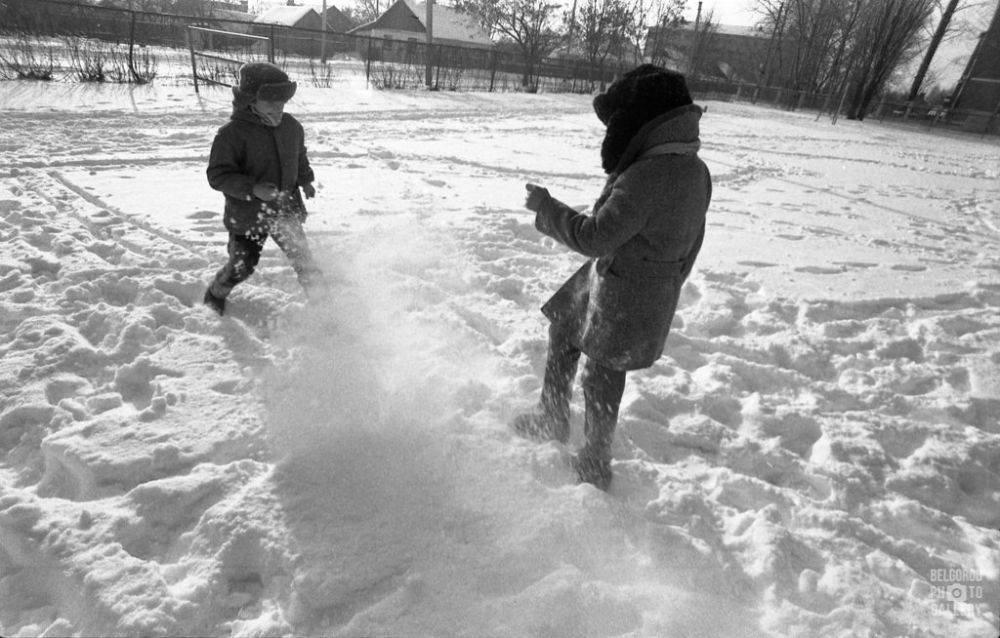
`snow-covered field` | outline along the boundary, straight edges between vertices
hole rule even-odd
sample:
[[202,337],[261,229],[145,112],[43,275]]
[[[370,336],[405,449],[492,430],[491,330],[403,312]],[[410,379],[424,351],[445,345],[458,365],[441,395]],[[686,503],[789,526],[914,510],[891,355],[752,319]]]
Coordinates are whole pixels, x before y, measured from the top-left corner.
[[[609,495],[573,481],[562,447],[512,437],[504,423],[536,398],[545,350],[545,323],[537,307],[583,260],[537,234],[523,206],[525,181],[540,182],[567,203],[587,207],[602,187],[598,150],[602,131],[586,96],[398,93],[303,88],[288,109],[303,121],[320,188],[306,229],[335,285],[331,300],[307,306],[282,255],[270,244],[257,274],[230,299],[231,316],[221,320],[198,303],[208,279],[225,258],[220,195],[209,189],[203,174],[211,138],[230,110],[227,91],[4,83],[0,91],[0,634],[470,637],[997,636],[1000,611],[1000,150],[997,140],[823,118],[743,105],[707,102],[702,152],[716,183],[707,239],[662,359],[651,369],[630,375],[614,450],[616,479]],[[580,441],[580,403],[576,401],[572,447]]]

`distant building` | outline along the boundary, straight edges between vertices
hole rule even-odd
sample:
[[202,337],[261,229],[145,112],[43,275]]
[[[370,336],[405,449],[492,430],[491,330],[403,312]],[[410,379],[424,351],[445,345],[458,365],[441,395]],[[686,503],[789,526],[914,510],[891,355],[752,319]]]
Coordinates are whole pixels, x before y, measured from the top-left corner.
[[696,32],[692,24],[674,26],[652,27],[648,30],[644,52],[646,59],[673,69],[698,76],[725,79],[736,82],[755,83],[765,79],[765,66],[771,58],[776,58],[778,54],[768,55],[771,44],[770,34],[755,27],[713,24],[705,31],[704,26]]
[[[278,6],[266,10],[254,19],[254,33],[273,37],[274,46],[277,50],[311,56],[319,55],[319,42],[318,33],[322,27],[322,19],[317,11],[309,7],[297,6]],[[309,33],[303,30],[317,31],[317,33]]]
[[340,9],[328,4],[326,15],[326,30],[337,33],[345,33],[354,27],[355,23],[345,14]]
[[987,31],[982,34],[975,50],[969,61],[952,99],[951,109],[961,112],[967,112],[966,129],[982,132],[1000,132],[1000,7],[998,7]]
[[272,24],[301,29],[321,29],[321,18],[318,12],[309,7],[299,6],[277,6],[266,10],[255,18],[254,22],[262,24]]
[[[398,0],[375,20],[349,30],[350,34],[407,42],[426,42],[426,4],[413,5],[407,0]],[[493,43],[475,20],[449,7],[434,3],[432,8],[433,13],[432,35],[434,44],[453,45],[489,49]]]
[[208,0],[204,3],[211,9],[238,12],[244,14],[248,14],[248,0]]

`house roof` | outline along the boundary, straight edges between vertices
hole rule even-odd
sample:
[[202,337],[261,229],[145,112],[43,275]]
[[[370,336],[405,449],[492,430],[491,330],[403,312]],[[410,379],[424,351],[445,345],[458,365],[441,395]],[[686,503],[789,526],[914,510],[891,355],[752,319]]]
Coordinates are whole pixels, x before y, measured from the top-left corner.
[[297,24],[310,13],[316,13],[315,10],[309,7],[297,6],[276,6],[265,11],[255,18],[253,22],[271,24],[277,24],[285,26],[294,26]]
[[[490,39],[474,19],[451,8],[434,2],[433,7],[433,35],[436,40],[450,40],[482,45],[492,45]],[[370,30],[381,27],[380,22],[384,16],[399,5],[403,5],[407,11],[415,17],[425,32],[426,30],[426,3],[414,4],[409,0],[398,0],[374,21],[356,27],[350,32]]]
[[[433,23],[432,27],[434,37],[439,39],[456,40],[481,44],[491,44],[491,41],[482,29],[473,18],[454,9],[434,2],[432,7],[433,13]],[[411,7],[426,29],[426,2]]]

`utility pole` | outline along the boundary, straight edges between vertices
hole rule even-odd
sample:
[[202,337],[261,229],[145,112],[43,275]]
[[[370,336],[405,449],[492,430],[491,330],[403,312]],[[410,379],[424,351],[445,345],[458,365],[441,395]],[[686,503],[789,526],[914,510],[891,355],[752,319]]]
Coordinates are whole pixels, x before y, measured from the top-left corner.
[[321,27],[321,62],[325,65],[327,61],[326,56],[326,41],[327,19],[327,1],[323,0],[322,4]]
[[957,6],[959,0],[950,0],[950,1],[943,14],[940,22],[922,62],[915,77],[909,93],[906,114],[908,117],[913,104],[916,99],[932,59],[935,54],[939,44],[946,32],[948,25]]
[[432,88],[433,82],[433,55],[434,51],[433,44],[433,0],[427,0],[426,5],[426,40],[427,44],[426,61],[425,82],[428,89]]
[[567,38],[567,56],[572,56],[572,43],[575,27],[575,23],[577,7],[577,0],[573,0]]
[[692,34],[691,43],[689,50],[689,56],[688,71],[687,75],[692,76],[695,70],[695,58],[699,35],[699,30],[702,11],[702,1],[698,1],[698,5],[694,30]]

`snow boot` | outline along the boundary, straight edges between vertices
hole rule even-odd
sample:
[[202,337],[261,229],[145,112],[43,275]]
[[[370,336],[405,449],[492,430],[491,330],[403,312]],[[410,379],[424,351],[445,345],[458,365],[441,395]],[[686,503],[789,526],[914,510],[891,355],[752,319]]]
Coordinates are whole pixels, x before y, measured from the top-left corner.
[[213,294],[211,290],[211,285],[204,294],[203,303],[212,309],[221,317],[224,313],[226,301],[224,297],[219,297]]
[[569,424],[550,415],[540,407],[529,412],[521,414],[514,418],[510,425],[511,429],[521,437],[538,442],[552,441],[553,440],[566,443],[569,437]]
[[576,472],[581,482],[589,483],[603,491],[608,491],[613,477],[610,464],[610,460],[602,459],[588,455],[582,451],[571,456],[570,461],[571,465]]

